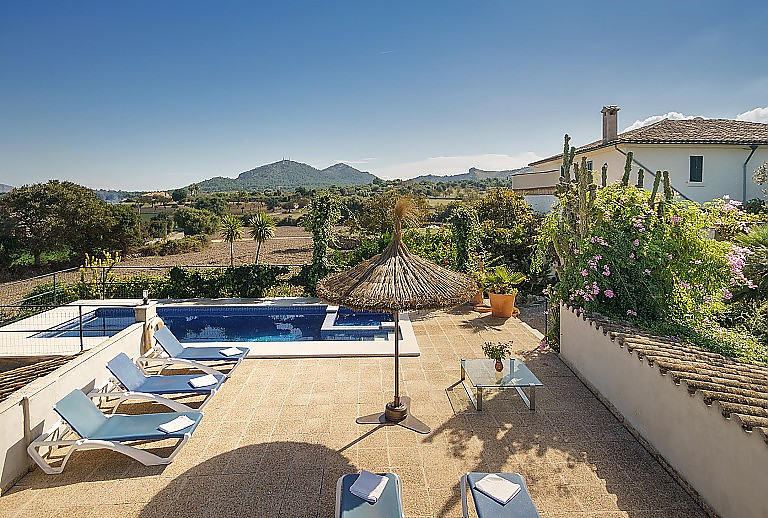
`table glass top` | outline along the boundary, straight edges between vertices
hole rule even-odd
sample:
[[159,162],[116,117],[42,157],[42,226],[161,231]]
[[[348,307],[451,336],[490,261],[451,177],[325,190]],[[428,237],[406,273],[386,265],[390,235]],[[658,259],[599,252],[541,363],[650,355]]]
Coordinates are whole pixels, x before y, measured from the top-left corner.
[[466,376],[473,386],[478,387],[527,387],[531,384],[538,386],[543,385],[530,370],[518,359],[514,358],[501,360],[504,367],[502,372],[495,371],[495,360],[484,359],[462,359],[461,363],[464,368]]

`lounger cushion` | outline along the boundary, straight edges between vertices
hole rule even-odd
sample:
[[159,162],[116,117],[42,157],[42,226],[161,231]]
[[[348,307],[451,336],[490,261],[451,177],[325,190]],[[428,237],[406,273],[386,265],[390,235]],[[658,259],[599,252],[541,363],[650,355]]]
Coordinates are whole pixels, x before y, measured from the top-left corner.
[[170,357],[199,361],[222,361],[235,362],[240,360],[247,356],[249,352],[249,348],[237,346],[243,353],[235,356],[225,356],[219,352],[226,348],[220,347],[184,347],[167,327],[160,327],[155,332],[153,336],[160,345]]
[[359,474],[349,474],[342,477],[342,491],[340,511],[340,516],[344,518],[385,518],[402,517],[403,513],[402,504],[397,486],[398,484],[397,477],[391,473],[387,473],[382,475],[388,478],[388,482],[380,498],[375,504],[371,504],[364,500],[350,493],[349,489],[356,480]]
[[505,505],[500,504],[474,487],[476,482],[490,473],[468,473],[467,480],[476,508],[478,518],[539,518],[540,516],[528,492],[524,479],[518,473],[497,473],[497,475],[521,486],[521,490]]
[[217,383],[212,385],[196,388],[190,385],[189,381],[194,378],[200,377],[200,374],[192,375],[155,375],[147,377],[145,381],[139,387],[138,391],[151,394],[174,394],[187,393],[208,394],[214,389],[218,389],[225,378],[224,374],[214,374],[213,376],[217,379]]
[[[140,415],[125,415],[117,414],[109,417],[103,425],[88,439],[98,439],[125,442],[123,441],[153,440],[165,438],[181,438],[187,433],[192,433],[202,418],[203,414],[199,412],[174,412],[172,413],[144,414]],[[194,421],[193,425],[174,433],[164,433],[157,428],[161,425],[183,415]]]
[[[80,437],[88,439],[96,439],[122,442],[127,441],[160,439],[165,438],[181,438],[186,433],[191,433],[197,426],[202,418],[203,414],[199,412],[178,412],[136,415],[115,415],[108,417],[80,390],[76,389],[56,403],[54,409]],[[178,432],[166,434],[158,429],[160,425],[168,422],[181,415],[185,415],[194,421],[194,424]]]

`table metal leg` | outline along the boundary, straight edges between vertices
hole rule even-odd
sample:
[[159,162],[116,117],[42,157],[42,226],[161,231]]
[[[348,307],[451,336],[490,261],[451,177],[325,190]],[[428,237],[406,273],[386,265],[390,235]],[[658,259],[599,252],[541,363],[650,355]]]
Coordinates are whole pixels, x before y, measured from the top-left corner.
[[536,386],[532,384],[529,384],[529,395],[526,395],[522,387],[515,387],[515,389],[518,393],[526,405],[531,411],[535,410],[535,390]]
[[478,386],[477,391],[477,403],[476,407],[477,411],[482,411],[483,393],[483,388]]

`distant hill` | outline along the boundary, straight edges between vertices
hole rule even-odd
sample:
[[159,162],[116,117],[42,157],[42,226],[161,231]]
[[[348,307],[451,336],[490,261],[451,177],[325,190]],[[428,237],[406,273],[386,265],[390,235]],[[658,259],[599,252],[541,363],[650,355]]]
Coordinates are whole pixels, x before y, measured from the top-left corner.
[[277,162],[261,166],[242,173],[236,178],[216,177],[198,183],[201,192],[220,192],[244,190],[285,189],[293,189],[300,186],[307,188],[322,188],[334,185],[358,185],[372,183],[377,177],[367,172],[363,172],[343,163],[339,163],[321,170],[306,164],[289,160],[282,160]]
[[479,181],[493,179],[507,179],[514,175],[532,171],[532,167],[524,167],[520,169],[496,171],[488,171],[475,168],[470,168],[468,172],[454,175],[441,176],[432,174],[419,176],[408,181],[414,183],[423,182],[449,182],[472,181]]
[[10,191],[15,188],[14,187],[6,184],[0,184],[0,193],[5,193]]

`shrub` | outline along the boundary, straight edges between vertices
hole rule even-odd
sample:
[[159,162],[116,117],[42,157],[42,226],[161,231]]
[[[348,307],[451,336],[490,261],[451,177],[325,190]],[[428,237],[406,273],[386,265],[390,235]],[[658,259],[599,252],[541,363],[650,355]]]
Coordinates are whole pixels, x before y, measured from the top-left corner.
[[177,226],[181,228],[186,235],[197,235],[201,234],[210,235],[216,232],[219,228],[220,218],[214,213],[208,210],[185,207],[181,207],[174,215],[174,220]]
[[142,247],[137,252],[142,256],[161,256],[174,255],[184,253],[201,251],[210,245],[210,238],[205,235],[194,235],[175,240],[167,240]]

